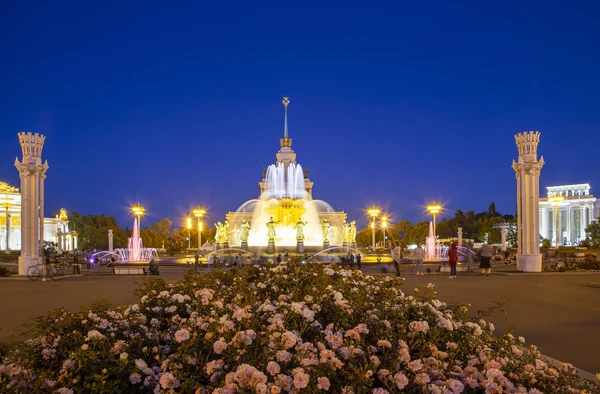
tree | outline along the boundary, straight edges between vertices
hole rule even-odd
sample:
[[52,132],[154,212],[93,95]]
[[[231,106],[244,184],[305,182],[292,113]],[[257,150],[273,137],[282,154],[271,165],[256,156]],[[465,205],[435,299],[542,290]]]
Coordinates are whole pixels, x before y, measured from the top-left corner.
[[598,220],[594,220],[587,226],[585,231],[587,236],[586,239],[591,247],[594,248],[600,248],[600,224]]
[[113,245],[115,248],[127,246],[127,232],[118,225],[116,219],[112,216],[107,216],[103,214],[99,215],[83,215],[72,211],[69,218],[71,230],[79,232],[78,245],[80,249],[91,249],[108,250],[108,230],[113,229]]
[[406,245],[415,244],[424,244],[429,232],[429,221],[423,221],[418,223],[413,226],[408,230],[404,240]]

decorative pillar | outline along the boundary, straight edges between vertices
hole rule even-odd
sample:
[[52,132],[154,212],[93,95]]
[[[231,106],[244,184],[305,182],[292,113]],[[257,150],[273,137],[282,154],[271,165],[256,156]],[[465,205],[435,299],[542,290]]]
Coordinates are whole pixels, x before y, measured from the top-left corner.
[[61,229],[59,226],[57,233],[57,252],[59,255],[63,253],[63,234]]
[[537,148],[541,134],[537,131],[518,133],[515,138],[519,153],[518,162],[513,161],[512,165],[517,181],[517,211],[518,233],[517,270],[531,272],[541,272],[542,264],[542,258],[539,248],[539,177],[541,169],[545,163],[542,156],[538,162],[537,153]]
[[504,224],[501,228],[501,251],[504,252],[506,251],[507,247],[507,229],[505,225]]
[[14,164],[19,172],[21,183],[21,254],[19,258],[18,269],[19,275],[27,275],[28,268],[44,261],[43,260],[43,233],[44,187],[45,173],[49,167],[47,161],[43,164],[41,158],[45,137],[37,133],[21,132],[18,136],[22,151],[22,158],[20,162],[17,157]]
[[114,230],[110,229],[108,231],[108,248],[111,253],[114,249],[113,248],[113,231]]
[[78,250],[78,233],[76,231],[72,231],[73,243],[73,249],[74,251]]
[[462,246],[462,235],[463,237],[462,229],[460,226],[458,229],[458,234],[457,238],[458,238],[457,242],[458,246]]
[[541,222],[541,228],[540,230],[542,235],[545,239],[549,239],[550,238],[548,229],[548,225],[547,221],[548,217],[548,212],[547,208],[543,208],[540,210]]
[[4,206],[6,210],[5,212],[6,222],[6,245],[5,252],[7,255],[10,251],[10,233],[11,229],[10,218],[9,207],[10,209],[10,203],[5,203]]
[[[571,208],[569,205],[566,209],[566,240],[565,245],[570,246],[571,240]],[[562,233],[561,236],[562,238]]]

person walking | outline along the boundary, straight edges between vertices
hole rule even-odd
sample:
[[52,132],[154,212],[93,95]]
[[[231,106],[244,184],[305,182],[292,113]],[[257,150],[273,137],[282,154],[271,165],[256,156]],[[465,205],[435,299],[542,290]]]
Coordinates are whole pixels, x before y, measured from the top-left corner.
[[492,245],[487,243],[482,246],[480,253],[480,259],[481,257],[480,266],[480,271],[482,275],[488,276],[491,272],[491,259],[494,254],[494,249]]
[[416,266],[416,275],[425,275],[423,265],[424,251],[420,244],[418,244],[416,249],[413,252],[413,258],[415,262]]
[[396,276],[400,277],[401,275],[400,267],[401,255],[401,248],[399,244],[395,244],[397,245],[392,249],[391,250],[391,254],[393,259],[393,263],[395,268],[396,274]]
[[359,253],[357,253],[356,256],[356,260],[359,271],[360,270],[362,269],[361,261],[362,259],[362,255]]
[[456,268],[458,261],[458,253],[457,248],[455,243],[452,243],[451,246],[450,250],[448,252],[448,256],[449,260],[448,261],[450,268],[451,273],[449,278],[456,278]]

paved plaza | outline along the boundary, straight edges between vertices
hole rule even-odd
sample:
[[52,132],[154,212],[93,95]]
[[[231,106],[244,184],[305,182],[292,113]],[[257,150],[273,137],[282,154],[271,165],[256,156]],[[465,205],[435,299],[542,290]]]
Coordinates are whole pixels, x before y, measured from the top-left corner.
[[[514,334],[524,336],[529,343],[536,344],[543,353],[551,357],[574,364],[578,367],[593,373],[600,371],[600,302],[600,287],[592,285],[600,283],[600,274],[525,274],[480,276],[472,273],[459,274],[458,279],[450,279],[444,274],[415,275],[412,267],[404,267],[403,273],[406,277],[405,292],[410,293],[416,287],[421,288],[430,282],[436,284],[440,299],[449,302],[470,302],[472,312],[490,307],[496,302],[509,301],[505,314],[498,314],[489,320],[495,323],[498,333],[512,326]],[[137,301],[133,291],[140,276],[87,275],[52,282],[6,279],[0,281],[0,342],[15,341],[13,334],[23,332],[23,325],[34,317],[61,306],[75,310],[95,300],[104,299],[115,305],[123,305]],[[181,266],[161,267],[161,277],[168,281],[175,281],[181,278],[183,271]],[[380,272],[380,266],[364,266],[364,271],[370,273]]]

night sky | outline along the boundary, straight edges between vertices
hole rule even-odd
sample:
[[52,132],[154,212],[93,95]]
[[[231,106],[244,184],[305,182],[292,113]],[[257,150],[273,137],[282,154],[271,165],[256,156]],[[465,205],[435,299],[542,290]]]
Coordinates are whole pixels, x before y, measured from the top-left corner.
[[387,209],[394,219],[426,220],[425,204],[436,199],[443,203],[449,216],[457,209],[484,211],[492,200],[501,213],[515,213],[516,183],[510,161],[518,156],[513,134],[529,129],[543,132],[538,151],[547,162],[541,173],[542,196],[547,185],[590,182],[593,192],[600,195],[597,152],[600,142],[600,3],[591,1],[466,2],[411,2],[265,2],[109,1],[37,2],[0,0],[0,179],[20,186],[13,159],[21,154],[16,133],[27,129],[47,135],[43,156],[50,164],[46,186],[46,214],[54,214],[62,207],[82,213],[114,214],[123,226],[131,226],[127,207],[139,201],[148,209],[143,225],[170,216],[176,224],[198,203],[209,211],[211,225],[248,199],[258,197],[262,169],[273,163],[283,131],[282,96],[290,96],[289,129],[298,160],[314,180],[314,195],[364,223],[364,209],[374,203]]

